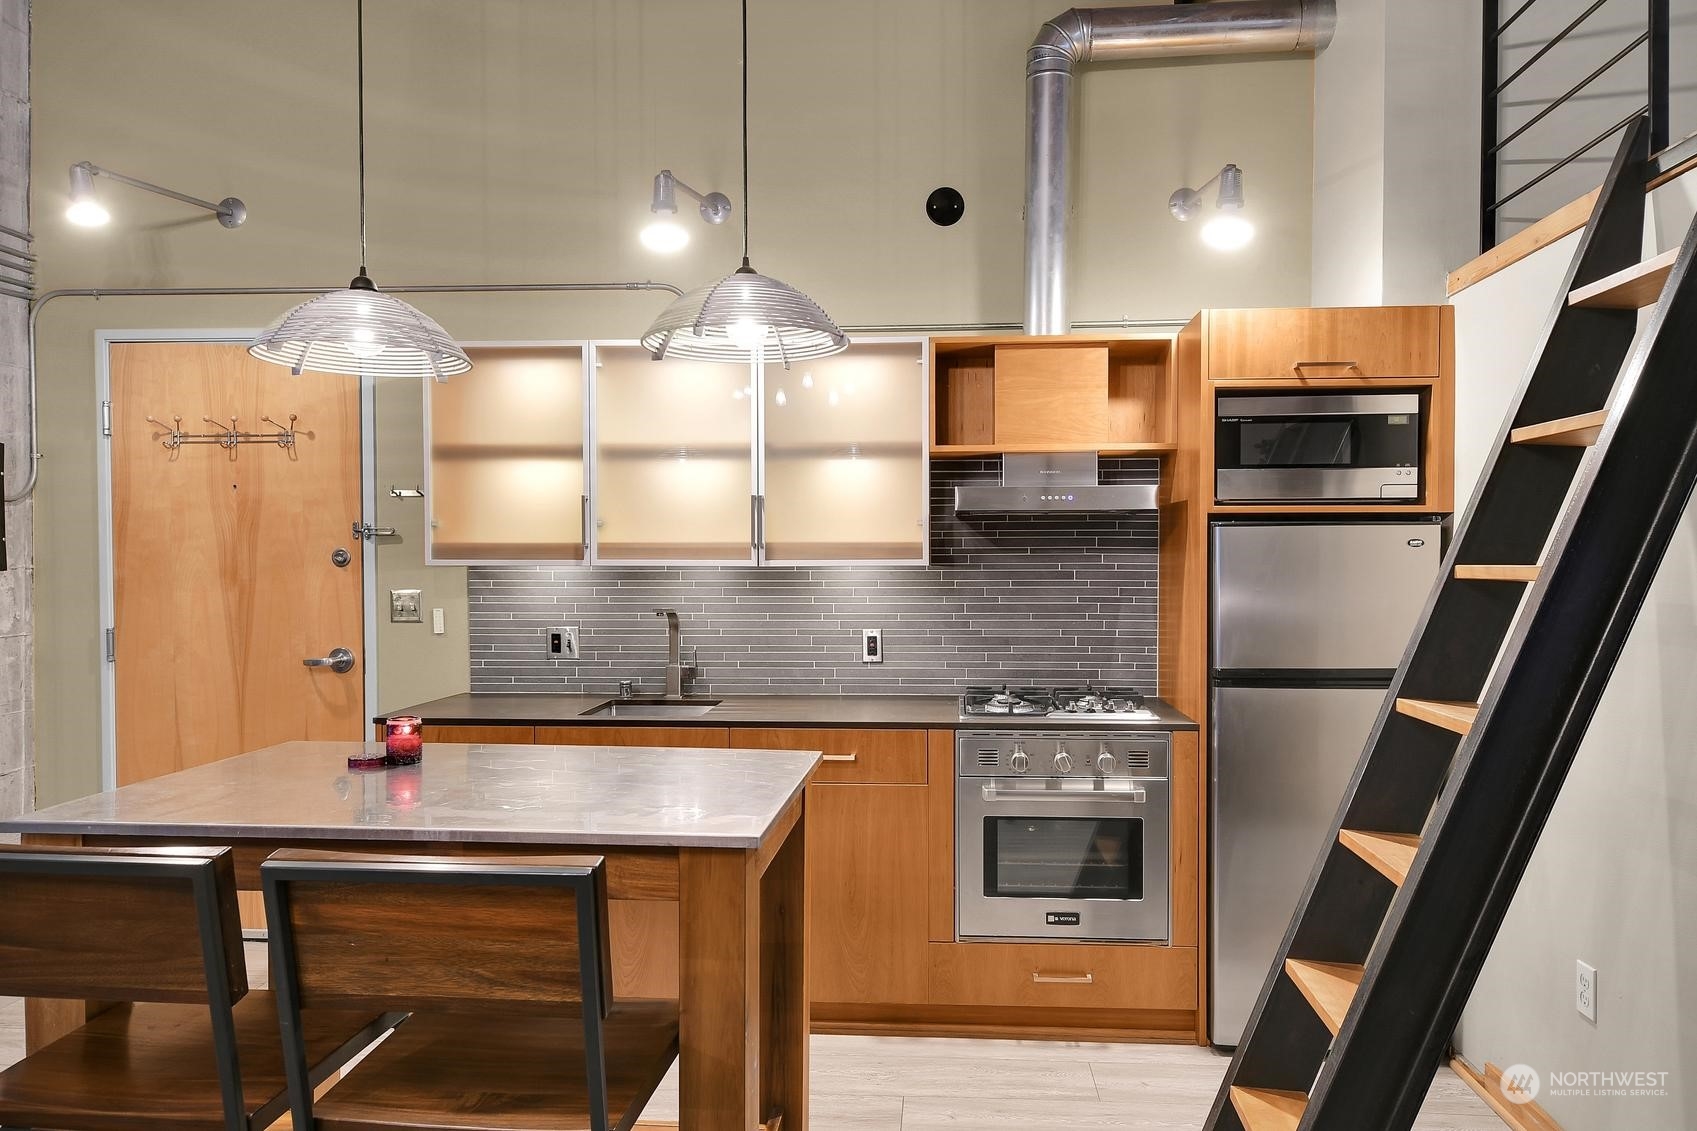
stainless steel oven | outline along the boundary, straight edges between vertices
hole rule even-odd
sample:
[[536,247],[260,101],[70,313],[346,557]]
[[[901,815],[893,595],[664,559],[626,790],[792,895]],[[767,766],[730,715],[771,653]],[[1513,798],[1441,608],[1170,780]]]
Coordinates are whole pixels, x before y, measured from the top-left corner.
[[1421,395],[1413,392],[1324,394],[1300,392],[1218,397],[1216,404],[1215,447],[1216,500],[1220,502],[1419,502],[1423,496],[1421,455],[1423,433]]
[[957,741],[956,866],[957,936],[961,939],[1168,941],[1170,937],[1170,859],[1171,809],[1167,734],[1034,732],[961,732]]

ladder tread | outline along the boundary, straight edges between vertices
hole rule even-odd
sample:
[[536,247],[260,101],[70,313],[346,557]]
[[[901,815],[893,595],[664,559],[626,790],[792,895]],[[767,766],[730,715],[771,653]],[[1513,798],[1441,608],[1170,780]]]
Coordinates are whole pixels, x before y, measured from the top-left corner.
[[1653,305],[1658,301],[1678,256],[1676,248],[1634,265],[1571,292],[1568,305],[1597,309],[1633,310]]
[[1230,1099],[1246,1131],[1295,1131],[1307,1107],[1308,1097],[1305,1093],[1231,1086]]
[[1608,409],[1604,409],[1513,429],[1510,438],[1512,443],[1555,446],[1586,447],[1595,443],[1608,417]]
[[1358,965],[1287,959],[1285,965],[1286,973],[1334,1036],[1338,1034],[1364,974],[1364,968]]
[[1503,581],[1510,582],[1533,582],[1539,577],[1540,565],[1467,564],[1455,566],[1454,575],[1458,580]]
[[1342,829],[1339,835],[1339,842],[1398,886],[1404,882],[1421,843],[1421,838],[1413,835],[1369,832],[1347,829]]
[[1475,704],[1458,702],[1397,698],[1396,709],[1404,715],[1465,735],[1470,731],[1479,709]]

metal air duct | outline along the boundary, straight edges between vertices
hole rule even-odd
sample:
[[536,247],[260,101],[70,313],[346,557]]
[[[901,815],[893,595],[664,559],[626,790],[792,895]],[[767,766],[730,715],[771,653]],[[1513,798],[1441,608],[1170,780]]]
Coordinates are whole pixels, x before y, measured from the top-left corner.
[[1287,54],[1322,50],[1332,39],[1336,18],[1335,0],[1222,0],[1216,3],[1185,3],[1070,10],[1044,24],[1029,50],[1027,69],[1027,144],[1025,329],[1028,334],[1066,334],[1070,327],[1067,303],[1067,228],[1070,172],[1069,129],[1073,74],[1079,65],[1098,61],[1237,54]]

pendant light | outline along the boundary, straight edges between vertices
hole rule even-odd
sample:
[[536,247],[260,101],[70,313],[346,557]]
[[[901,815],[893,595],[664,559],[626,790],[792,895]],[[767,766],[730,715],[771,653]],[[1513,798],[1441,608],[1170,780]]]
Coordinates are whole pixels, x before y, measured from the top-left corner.
[[358,68],[357,72],[360,268],[346,289],[330,291],[293,308],[272,323],[249,346],[249,353],[259,359],[288,367],[298,376],[303,370],[380,377],[434,377],[437,381],[469,370],[473,365],[464,351],[439,324],[409,304],[378,290],[368,275],[366,265],[366,212],[363,0],[356,0]]
[[777,279],[755,272],[749,259],[748,4],[742,0],[742,110],[743,252],[741,266],[730,274],[690,291],[669,304],[643,336],[642,343],[656,360],[671,358],[745,364],[762,350],[775,351],[787,368],[792,361],[826,357],[848,348],[848,339],[823,309],[806,295]]

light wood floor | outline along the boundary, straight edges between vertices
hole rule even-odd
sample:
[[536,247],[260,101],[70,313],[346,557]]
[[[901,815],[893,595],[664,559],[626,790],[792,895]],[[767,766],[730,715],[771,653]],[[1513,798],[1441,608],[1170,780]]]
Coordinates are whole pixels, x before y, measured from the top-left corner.
[[[812,1038],[812,1127],[817,1131],[1092,1131],[1107,1129],[1146,1131],[1198,1131],[1228,1063],[1210,1050],[1187,1046],[816,1036]],[[1503,1131],[1505,1125],[1446,1067],[1435,1079],[1415,1131]],[[21,1000],[0,998],[0,1068],[13,1063],[23,1052],[23,1009]],[[667,1080],[645,1115],[655,1121],[676,1121],[676,1075]],[[255,983],[263,983],[264,948],[249,943],[248,956]]]

